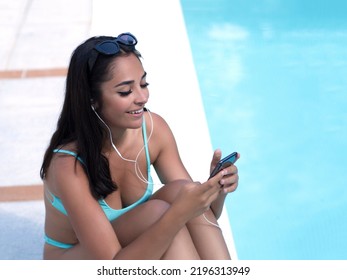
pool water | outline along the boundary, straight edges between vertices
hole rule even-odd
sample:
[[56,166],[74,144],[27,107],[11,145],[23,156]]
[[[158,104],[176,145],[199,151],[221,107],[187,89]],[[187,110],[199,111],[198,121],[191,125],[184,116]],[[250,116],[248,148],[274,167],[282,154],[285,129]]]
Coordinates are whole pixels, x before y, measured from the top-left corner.
[[347,2],[342,0],[322,1],[305,1],[263,0],[255,2],[248,0],[181,0],[181,4],[203,100],[213,147],[222,149],[225,155],[236,150],[242,155],[238,163],[240,182],[238,190],[227,198],[227,208],[239,259],[347,259],[347,165],[345,161],[347,151]]

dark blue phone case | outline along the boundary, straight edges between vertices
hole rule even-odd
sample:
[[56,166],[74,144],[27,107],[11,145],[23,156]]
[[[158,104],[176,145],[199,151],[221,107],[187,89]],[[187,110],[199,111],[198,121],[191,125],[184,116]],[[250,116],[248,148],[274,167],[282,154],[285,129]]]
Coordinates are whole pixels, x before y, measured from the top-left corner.
[[219,161],[214,169],[211,173],[209,179],[216,175],[220,170],[225,168],[235,163],[235,162],[237,158],[237,152],[233,152],[224,158]]

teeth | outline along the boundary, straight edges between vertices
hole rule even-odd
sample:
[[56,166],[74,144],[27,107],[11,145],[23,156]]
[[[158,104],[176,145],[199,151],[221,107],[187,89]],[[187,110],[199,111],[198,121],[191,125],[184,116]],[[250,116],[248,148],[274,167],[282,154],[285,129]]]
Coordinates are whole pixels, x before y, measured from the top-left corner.
[[138,114],[143,112],[143,109],[141,109],[137,111],[131,111],[128,113],[133,114]]

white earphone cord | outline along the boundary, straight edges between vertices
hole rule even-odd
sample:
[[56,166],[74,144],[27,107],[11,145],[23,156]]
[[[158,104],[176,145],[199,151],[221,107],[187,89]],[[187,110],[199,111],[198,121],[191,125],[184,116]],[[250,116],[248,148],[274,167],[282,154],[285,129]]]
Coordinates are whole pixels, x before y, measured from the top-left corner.
[[[110,141],[113,148],[119,156],[119,157],[125,161],[132,162],[134,163],[134,168],[136,176],[143,182],[147,184],[159,185],[162,186],[162,184],[158,184],[151,182],[148,181],[142,173],[138,164],[138,159],[140,155],[140,154],[145,147],[145,145],[142,147],[135,158],[135,160],[124,158],[117,148],[114,144],[113,142],[112,133],[109,127],[103,120],[96,111],[92,105],[92,110],[93,110],[98,118],[106,127],[108,129]],[[154,128],[154,124],[153,119],[149,110],[147,109],[148,114],[150,118],[151,124],[151,130],[149,135],[147,139],[147,143],[149,142],[153,132]],[[205,214],[203,214],[204,219],[210,224],[216,227],[220,228],[220,226],[219,225],[208,220]]]
[[[135,163],[134,168],[136,176],[143,182],[147,184],[152,183],[150,184],[157,185],[163,185],[161,184],[157,184],[149,182],[145,177],[141,171],[138,164],[138,159],[141,153],[145,147],[145,145],[141,148],[134,160],[123,157],[113,142],[112,135],[112,133],[109,127],[99,115],[96,111],[92,105],[92,108],[98,118],[105,126],[108,129],[110,141],[113,148],[122,160]],[[149,114],[151,122],[151,131],[149,136],[148,137],[147,142],[149,142],[153,132],[153,120],[151,114],[149,110],[147,110]]]

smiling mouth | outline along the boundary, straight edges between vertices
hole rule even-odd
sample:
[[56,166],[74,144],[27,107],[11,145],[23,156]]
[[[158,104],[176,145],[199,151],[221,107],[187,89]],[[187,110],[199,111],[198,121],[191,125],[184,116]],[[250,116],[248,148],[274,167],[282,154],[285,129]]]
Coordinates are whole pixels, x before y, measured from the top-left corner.
[[144,110],[143,108],[135,111],[131,111],[127,112],[127,113],[135,115],[137,114],[141,114]]

